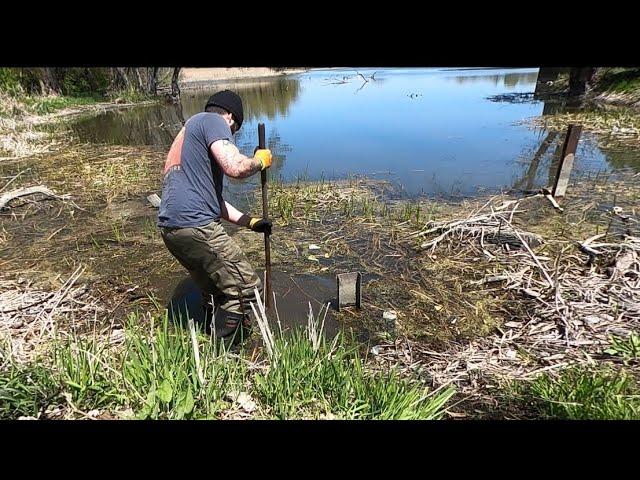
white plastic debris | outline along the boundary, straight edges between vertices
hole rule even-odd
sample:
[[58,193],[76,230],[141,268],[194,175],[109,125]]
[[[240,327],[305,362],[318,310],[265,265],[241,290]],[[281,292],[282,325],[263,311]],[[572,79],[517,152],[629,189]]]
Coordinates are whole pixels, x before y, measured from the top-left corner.
[[310,244],[308,247],[309,250],[320,250],[321,248],[321,247],[315,244]]
[[389,310],[391,311],[384,311],[383,314],[383,319],[387,321],[394,321],[397,319],[397,315],[395,311]]

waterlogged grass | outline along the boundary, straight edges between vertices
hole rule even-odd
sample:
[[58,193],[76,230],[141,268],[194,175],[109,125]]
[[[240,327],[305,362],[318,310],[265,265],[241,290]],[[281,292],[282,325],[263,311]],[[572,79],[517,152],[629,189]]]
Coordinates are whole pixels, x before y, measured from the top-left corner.
[[[366,221],[370,222],[384,220],[391,222],[406,222],[418,226],[434,219],[437,212],[437,205],[432,202],[391,202],[370,189],[376,182],[363,182],[356,179],[345,181],[326,181],[316,182],[300,181],[294,184],[286,184],[276,181],[271,185],[269,194],[270,210],[281,225],[290,225],[293,221],[314,222],[322,222],[332,215],[339,214],[342,220],[347,219]],[[381,189],[385,182],[378,182]]]
[[[430,419],[442,418],[446,404],[454,393],[453,388],[430,393],[423,384],[402,378],[393,371],[383,373],[370,371],[355,346],[350,346],[341,335],[330,342],[323,339],[313,341],[301,331],[277,335],[275,356],[251,362],[243,350],[233,353],[206,335],[172,326],[167,320],[132,315],[125,330],[124,342],[110,343],[107,337],[80,338],[73,336],[55,341],[51,354],[25,366],[5,359],[0,370],[0,418],[16,418],[23,415],[46,418],[46,412],[60,408],[69,418],[82,418],[90,411],[97,410],[110,416],[122,416],[121,412],[130,412],[123,418],[154,419],[207,419],[247,417],[261,418]],[[237,402],[239,392],[252,401],[253,407]]]
[[558,375],[545,374],[517,389],[529,409],[533,409],[532,415],[537,418],[583,420],[591,419],[610,420],[640,419],[640,391],[636,380],[624,370],[607,367],[593,368],[581,366],[566,369]]

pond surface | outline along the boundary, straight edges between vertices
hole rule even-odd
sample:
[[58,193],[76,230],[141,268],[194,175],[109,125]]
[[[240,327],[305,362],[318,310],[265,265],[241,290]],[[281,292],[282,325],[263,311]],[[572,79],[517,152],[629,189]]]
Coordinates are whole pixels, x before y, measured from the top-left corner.
[[[526,119],[557,110],[556,106],[538,101],[511,102],[497,101],[492,97],[516,93],[533,93],[539,69],[451,69],[429,68],[378,68],[313,70],[296,75],[212,85],[194,92],[184,91],[180,105],[156,105],[111,111],[73,123],[71,127],[81,141],[134,145],[153,145],[167,150],[185,120],[202,110],[210,94],[224,88],[234,88],[244,100],[245,120],[235,142],[248,155],[257,143],[257,123],[265,122],[268,144],[274,154],[271,176],[287,181],[343,178],[355,174],[394,181],[409,195],[472,195],[509,189],[536,188],[549,185],[556,168],[552,158],[559,156],[560,135],[537,161],[531,162],[549,133],[522,124]],[[601,151],[595,137],[585,131],[580,139],[574,171],[578,173],[606,171],[622,166],[640,166],[638,152],[621,151],[614,154]],[[259,181],[256,176],[240,182],[231,180],[229,188],[233,193]]]

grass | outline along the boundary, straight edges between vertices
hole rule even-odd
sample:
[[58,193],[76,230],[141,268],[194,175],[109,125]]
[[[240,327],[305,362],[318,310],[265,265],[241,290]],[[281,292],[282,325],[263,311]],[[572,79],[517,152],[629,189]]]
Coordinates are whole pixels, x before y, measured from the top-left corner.
[[145,217],[144,222],[142,227],[142,231],[145,238],[149,240],[153,240],[158,238],[158,229],[156,219],[155,217]]
[[25,105],[27,110],[38,115],[43,115],[55,112],[62,109],[75,106],[95,104],[103,100],[101,97],[95,96],[76,97],[60,96],[25,96],[22,100]]
[[632,360],[637,360],[640,356],[640,335],[633,333],[626,339],[613,336],[610,338],[611,342],[611,346],[605,350],[605,353],[615,356],[621,356],[625,362]]
[[134,88],[128,88],[130,89],[125,89],[112,93],[111,96],[114,101],[118,100],[118,99],[126,103],[133,103],[147,101],[155,99],[156,98],[143,92],[141,92]]
[[640,69],[636,68],[632,69],[619,69],[609,69],[602,74],[598,79],[595,88],[600,91],[619,93],[626,93],[640,91]]
[[60,386],[50,374],[50,370],[40,364],[24,366],[16,363],[7,355],[3,355],[4,350],[0,350],[0,358],[4,357],[0,371],[0,419],[16,419],[22,416],[31,416],[36,417],[43,412],[47,405],[56,400],[60,393]]
[[275,342],[275,351],[279,353],[267,372],[257,374],[255,379],[257,396],[269,409],[269,414],[279,419],[304,418],[386,419],[437,419],[443,415],[442,407],[453,395],[454,389],[450,388],[430,398],[427,388],[400,378],[394,371],[373,373],[368,371],[356,347],[348,347],[339,336],[332,343],[322,339],[316,347],[306,339],[301,331],[296,331],[288,339],[280,338]]
[[611,367],[603,366],[598,368],[583,366],[566,368],[557,375],[544,374],[529,383],[515,387],[515,395],[534,418],[584,420],[617,420],[640,419],[640,391],[636,380],[623,369],[616,370]]
[[55,340],[50,354],[27,365],[16,364],[6,352],[0,374],[0,418],[9,419],[25,415],[37,417],[56,408],[65,410],[67,418],[83,418],[88,411],[96,410],[123,417],[125,410],[140,419],[200,419],[231,418],[241,410],[230,395],[242,391],[256,403],[255,411],[249,412],[254,418],[322,418],[333,417],[351,419],[434,419],[443,417],[445,405],[454,393],[454,388],[432,393],[418,381],[401,378],[396,372],[378,373],[371,371],[357,349],[340,336],[331,341],[310,337],[298,330],[276,335],[276,356],[252,362],[243,350],[233,353],[202,333],[186,331],[171,324],[166,317],[131,314],[125,328],[125,341],[120,344],[110,344],[105,336],[82,337],[75,335]]

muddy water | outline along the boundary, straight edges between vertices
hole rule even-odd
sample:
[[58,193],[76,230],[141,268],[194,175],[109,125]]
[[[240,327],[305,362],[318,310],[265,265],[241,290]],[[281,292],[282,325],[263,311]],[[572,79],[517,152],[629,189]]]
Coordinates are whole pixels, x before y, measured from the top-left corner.
[[[333,337],[339,331],[339,325],[335,317],[336,300],[335,279],[330,276],[299,274],[289,274],[275,270],[272,274],[277,310],[277,316],[271,311],[268,316],[273,328],[277,328],[277,317],[281,321],[282,328],[301,327],[306,327],[310,304],[314,317],[324,321],[324,330],[327,336]],[[206,324],[200,290],[189,276],[184,276],[173,290],[167,306],[171,320],[179,321],[181,315],[184,319],[188,315],[203,328]],[[263,272],[258,269],[258,274],[262,276]],[[325,318],[325,308],[329,306]]]

